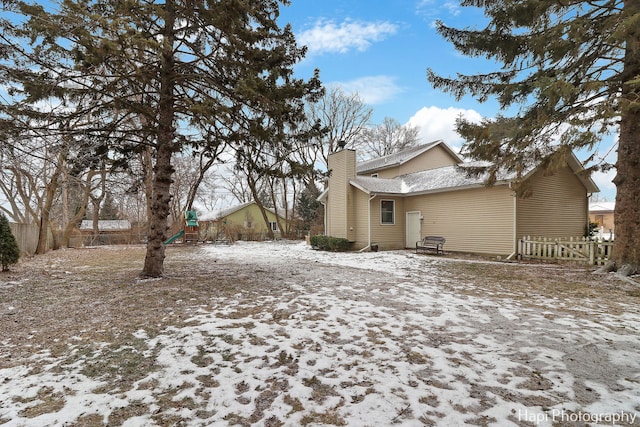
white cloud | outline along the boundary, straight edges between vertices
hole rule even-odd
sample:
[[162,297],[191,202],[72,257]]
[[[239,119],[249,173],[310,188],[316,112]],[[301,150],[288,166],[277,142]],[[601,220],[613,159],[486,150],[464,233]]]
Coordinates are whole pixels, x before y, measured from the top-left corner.
[[443,2],[432,0],[420,0],[416,6],[416,14],[429,19],[429,20],[441,15],[446,14],[453,16],[458,16],[461,12],[461,8],[459,2],[453,1],[447,1]]
[[601,201],[607,200],[608,201],[615,201],[616,187],[612,181],[616,174],[616,169],[612,169],[606,172],[597,172],[593,173],[591,177],[592,179],[600,189],[600,192],[597,197]]
[[451,107],[444,109],[434,106],[429,107],[424,107],[418,111],[409,119],[408,124],[420,128],[419,135],[422,142],[428,142],[441,139],[448,145],[452,147],[454,151],[458,151],[462,145],[463,141],[455,130],[455,121],[461,115],[467,119],[474,122],[479,122],[482,118],[481,114],[474,110]]
[[394,77],[380,75],[378,76],[367,76],[345,82],[334,82],[329,86],[338,86],[346,93],[357,93],[362,101],[366,104],[373,105],[382,103],[391,99],[403,91],[403,88],[397,85]]
[[297,35],[298,42],[302,45],[307,45],[309,54],[336,53],[346,53],[351,50],[365,51],[370,47],[372,43],[383,40],[387,37],[396,33],[398,28],[394,24],[387,22],[366,22],[347,20],[341,23],[337,23],[331,20],[320,19],[315,23],[313,27],[303,31]]

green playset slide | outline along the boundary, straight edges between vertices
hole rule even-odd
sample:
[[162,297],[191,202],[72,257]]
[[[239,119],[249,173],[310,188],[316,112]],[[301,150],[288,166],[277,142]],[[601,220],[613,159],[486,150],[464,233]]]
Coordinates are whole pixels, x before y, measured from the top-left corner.
[[165,241],[164,244],[167,245],[172,243],[176,240],[181,237],[185,234],[185,232],[184,230],[180,230],[179,232]]

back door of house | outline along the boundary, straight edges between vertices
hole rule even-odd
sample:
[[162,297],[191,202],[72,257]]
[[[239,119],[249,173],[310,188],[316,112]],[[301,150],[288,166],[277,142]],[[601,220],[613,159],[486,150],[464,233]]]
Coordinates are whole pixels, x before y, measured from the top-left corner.
[[405,248],[414,248],[417,241],[421,240],[421,226],[420,219],[421,213],[417,211],[415,212],[406,212],[406,237]]

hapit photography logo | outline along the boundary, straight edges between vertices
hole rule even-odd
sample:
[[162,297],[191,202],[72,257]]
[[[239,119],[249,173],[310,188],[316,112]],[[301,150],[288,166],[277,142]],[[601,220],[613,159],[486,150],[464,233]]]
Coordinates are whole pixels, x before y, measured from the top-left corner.
[[546,412],[538,412],[520,409],[517,414],[519,421],[525,421],[539,425],[554,425],[557,423],[578,423],[604,425],[635,425],[636,419],[640,420],[639,414],[635,412],[629,412],[621,411],[606,413],[597,413],[578,411],[567,411],[558,409],[554,409]]

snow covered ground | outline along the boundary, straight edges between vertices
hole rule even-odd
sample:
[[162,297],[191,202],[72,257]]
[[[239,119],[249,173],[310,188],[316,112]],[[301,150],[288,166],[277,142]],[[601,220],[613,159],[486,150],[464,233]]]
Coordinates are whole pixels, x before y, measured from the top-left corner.
[[[264,288],[263,293],[242,289],[214,296],[208,304],[194,304],[186,323],[156,331],[150,327],[137,329],[129,346],[114,347],[108,343],[93,343],[93,351],[84,353],[71,341],[66,355],[41,349],[26,363],[0,369],[0,424],[8,426],[105,425],[115,411],[130,411],[120,424],[126,426],[180,425],[189,426],[255,425],[260,426],[339,425],[358,426],[458,426],[463,425],[534,426],[640,425],[640,311],[637,297],[612,304],[606,303],[607,286],[582,299],[527,290],[526,283],[518,288],[486,286],[492,280],[486,272],[537,268],[551,275],[555,266],[527,266],[417,255],[407,251],[352,253],[315,252],[303,243],[239,243],[229,246],[202,246],[190,252],[170,250],[168,257],[193,257],[201,263],[211,263],[211,274],[233,265],[237,275]],[[116,393],[104,385],[109,380],[91,375],[86,367],[117,353],[130,355],[125,361],[150,365],[143,375]],[[477,264],[484,277],[455,273],[460,264]],[[41,409],[49,401],[51,409]]]

